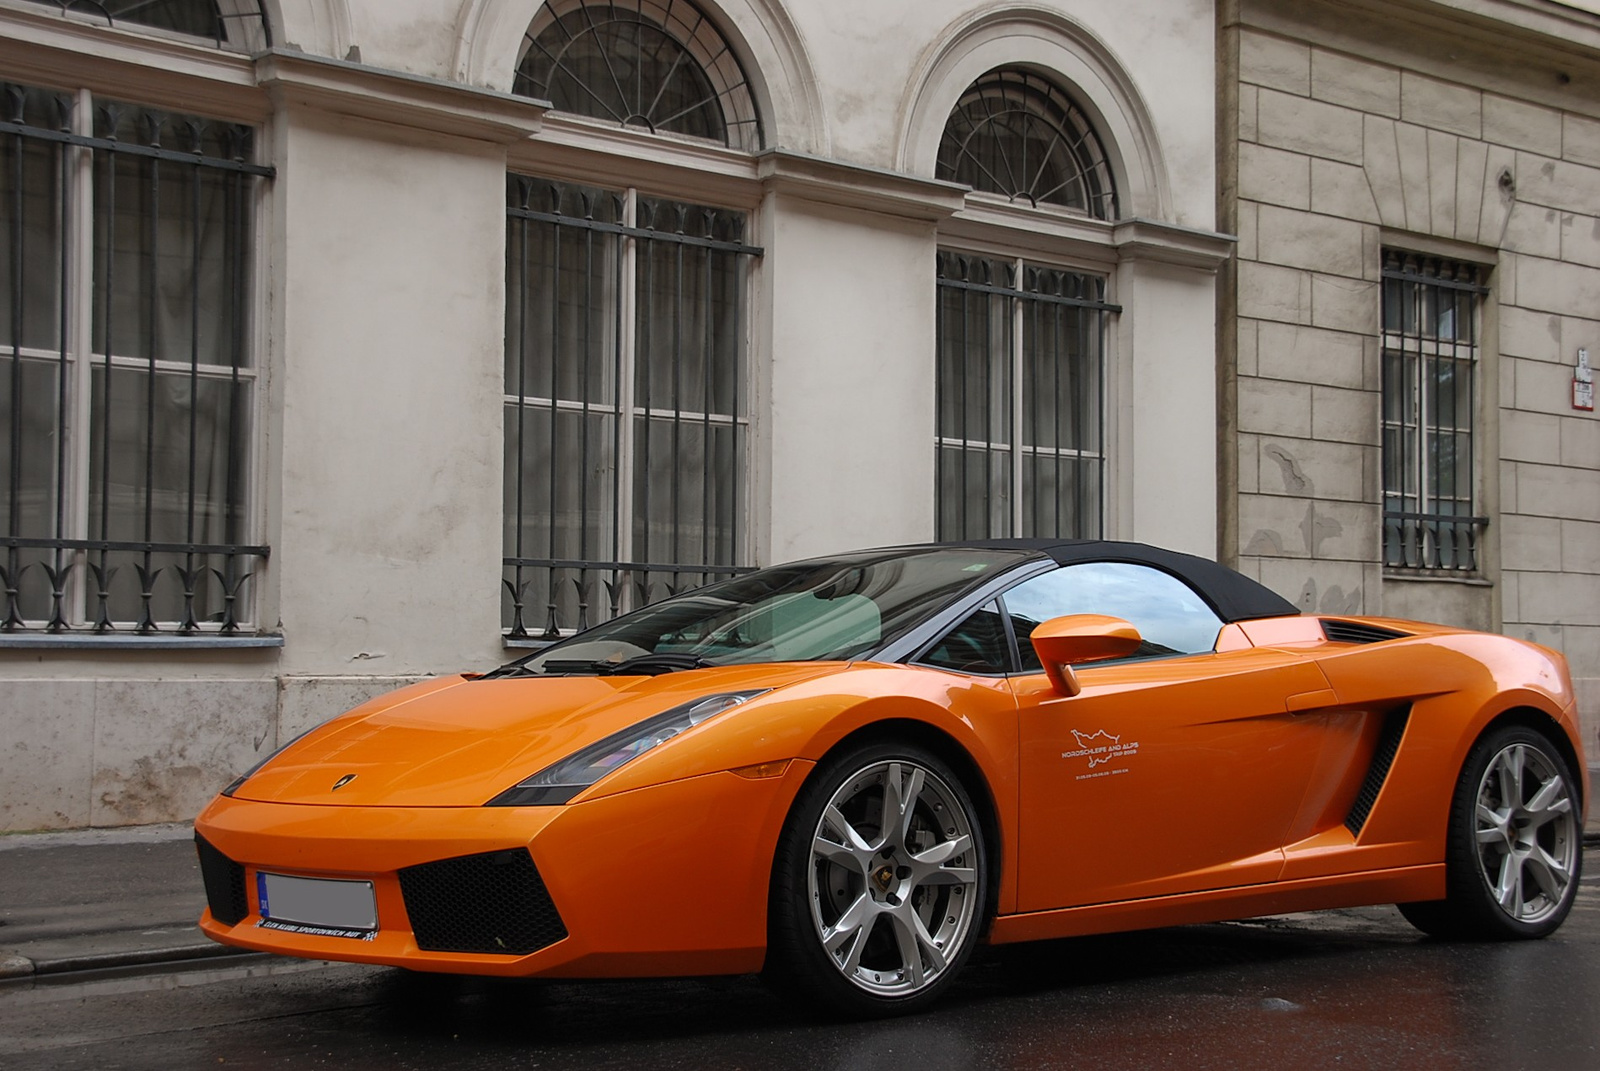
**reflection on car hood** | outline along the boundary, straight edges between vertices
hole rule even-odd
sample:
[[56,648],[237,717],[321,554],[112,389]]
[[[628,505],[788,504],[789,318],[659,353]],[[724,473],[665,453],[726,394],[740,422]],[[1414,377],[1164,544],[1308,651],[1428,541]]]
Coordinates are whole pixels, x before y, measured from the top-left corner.
[[778,688],[828,672],[831,667],[808,663],[711,668],[649,677],[537,677],[476,680],[458,676],[427,681],[380,697],[333,720],[284,750],[234,792],[235,798],[267,802],[359,806],[477,806],[548,765],[601,738],[685,702],[718,693],[757,688]]

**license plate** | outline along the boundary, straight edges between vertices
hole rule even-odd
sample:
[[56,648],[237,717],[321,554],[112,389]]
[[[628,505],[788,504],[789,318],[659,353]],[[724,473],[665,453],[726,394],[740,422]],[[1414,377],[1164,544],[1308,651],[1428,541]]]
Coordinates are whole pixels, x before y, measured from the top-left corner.
[[257,886],[262,926],[332,936],[368,938],[377,928],[376,901],[371,881],[318,879],[257,872]]

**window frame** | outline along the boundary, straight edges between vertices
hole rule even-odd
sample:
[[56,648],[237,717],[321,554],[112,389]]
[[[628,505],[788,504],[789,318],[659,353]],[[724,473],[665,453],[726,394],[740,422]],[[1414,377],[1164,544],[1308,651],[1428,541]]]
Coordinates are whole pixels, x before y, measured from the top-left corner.
[[[1382,252],[1379,328],[1380,533],[1379,554],[1385,575],[1404,578],[1481,580],[1484,574],[1483,535],[1491,518],[1475,514],[1485,495],[1480,454],[1485,421],[1483,385],[1485,304],[1492,291],[1482,280],[1489,274],[1488,266],[1469,260],[1385,246]],[[1446,495],[1439,490],[1439,470],[1429,440],[1441,443],[1445,436],[1467,440],[1465,489]],[[1440,380],[1464,368],[1468,372],[1466,405],[1450,402],[1451,423],[1442,425]],[[1452,299],[1455,314],[1449,339],[1439,337],[1437,317],[1431,337],[1422,324],[1418,304],[1436,309],[1447,293]],[[1391,486],[1392,438],[1399,440],[1400,486]],[[1396,399],[1390,395],[1391,372],[1399,364],[1395,376],[1408,396]],[[1461,298],[1469,301],[1467,332],[1463,339],[1459,318]],[[1445,501],[1465,506],[1464,511],[1445,512],[1438,507]],[[1392,312],[1400,318],[1399,330],[1391,329]],[[1401,306],[1391,309],[1391,295],[1399,295]],[[1415,330],[1408,329],[1407,316],[1418,321]],[[1407,362],[1415,362],[1415,375],[1408,375]],[[1406,490],[1413,479],[1415,491]]]
[[[1110,398],[1113,326],[1123,307],[1111,300],[1114,273],[1084,264],[1049,263],[1011,248],[1002,252],[963,242],[940,242],[937,253],[935,322],[934,499],[935,539],[946,540],[1027,536],[1102,539],[1106,533],[1109,502],[1112,429]],[[1028,326],[1046,306],[1076,308],[1094,315],[1093,397],[1083,399],[1092,411],[1098,447],[1063,447],[1060,441],[1061,413],[1055,412],[1056,445],[1023,442],[1028,413],[1026,378],[1029,363]],[[1003,322],[1005,367],[1000,370],[1006,393],[1002,431],[1009,440],[945,434],[942,425],[948,388],[944,380],[946,318],[942,296],[950,291],[983,295],[1006,304]],[[1031,511],[1027,509],[1027,461],[1053,461],[1058,477],[1063,465],[1090,467],[1097,485],[1092,496],[1083,494],[1081,478],[1073,500],[1077,511],[1078,531],[1034,530],[1028,522],[1040,514],[1038,493]],[[959,451],[957,483],[965,490],[969,477],[968,455],[984,457],[984,483],[992,485],[995,461],[1002,462],[1006,477],[1000,490],[1009,498],[1009,510],[996,511],[993,492],[986,495],[988,506],[984,532],[972,531],[966,519],[966,495],[962,495],[960,531],[944,531],[944,477],[948,451]],[[1074,277],[1098,289],[1098,298],[1071,297],[1026,288],[1030,273]],[[942,274],[946,257],[968,262],[1000,264],[1006,272],[1007,282],[956,280]],[[996,345],[992,338],[981,368],[986,387],[995,377]],[[963,369],[971,368],[972,357],[963,342]],[[1084,524],[1084,507],[1093,506],[1093,525]],[[995,531],[997,519],[1004,522],[1003,530]],[[986,430],[993,415],[986,412]],[[1056,518],[1063,515],[1058,501]]]
[[[97,538],[91,529],[93,444],[110,431],[93,411],[96,378],[121,369],[161,379],[180,375],[191,383],[222,382],[244,387],[249,401],[239,410],[230,402],[229,433],[239,435],[242,454],[237,460],[239,525],[247,540],[262,529],[260,437],[266,410],[265,348],[261,338],[267,185],[277,171],[259,159],[266,140],[262,124],[192,108],[138,102],[139,90],[101,96],[86,88],[44,84],[32,79],[16,84],[66,101],[69,112],[64,129],[52,130],[0,121],[0,133],[57,144],[59,153],[55,212],[58,334],[53,348],[26,346],[14,338],[5,353],[19,364],[54,366],[52,426],[57,443],[52,471],[52,537],[1,534],[0,646],[119,646],[132,647],[279,646],[281,637],[262,634],[262,573],[271,548],[260,542],[215,543]],[[188,360],[114,353],[113,339],[95,339],[102,310],[96,246],[103,218],[98,203],[103,168],[124,157],[243,175],[238,225],[248,247],[241,256],[233,337],[239,358],[232,365],[203,360],[195,342]],[[251,129],[252,159],[233,160],[97,135],[98,109],[109,105]],[[17,565],[22,549],[45,550],[50,618],[23,618],[23,574],[40,563]],[[121,569],[139,576],[141,614],[138,621],[110,618],[111,572]],[[149,607],[162,572],[175,570],[183,587],[182,619],[152,618]],[[196,620],[196,579],[209,569],[222,585],[220,620]],[[153,555],[185,555],[184,568],[169,563],[151,573]],[[107,555],[132,553],[143,561],[110,565]],[[225,577],[206,561],[222,556],[229,575]],[[195,442],[190,442],[190,465],[195,463]]]
[[[640,226],[639,199],[683,202],[681,189],[663,192],[637,184],[588,188],[621,198],[619,222],[557,220],[553,213],[507,207],[508,238],[507,303],[519,300],[510,285],[510,228],[518,219],[617,235],[618,243],[614,290],[601,298],[610,305],[601,312],[612,325],[606,375],[615,374],[615,401],[607,407],[502,391],[502,413],[533,408],[551,411],[609,412],[617,423],[613,449],[612,559],[573,559],[522,555],[520,515],[515,527],[517,544],[505,544],[502,562],[503,589],[501,641],[508,647],[541,647],[635,608],[710,581],[752,571],[754,478],[752,421],[756,396],[752,301],[765,248],[742,241],[718,241]],[[639,246],[647,241],[701,247],[735,255],[738,310],[733,414],[704,413],[640,403],[635,387],[640,351],[637,323],[641,279]],[[732,428],[735,435],[732,520],[734,533],[733,563],[641,561],[634,559],[635,496],[640,486],[635,455],[637,421],[663,421]],[[549,596],[541,625],[525,599],[536,579],[527,579],[528,571],[549,570]],[[585,182],[548,173],[535,175],[513,158],[508,179],[563,186],[585,186]],[[700,205],[743,216],[743,235],[755,234],[755,209],[701,196]],[[571,582],[577,591],[576,616],[564,622],[554,592],[557,584]],[[501,522],[509,533],[513,524],[506,501]],[[508,316],[507,359],[513,343]],[[504,431],[509,452],[512,428]],[[708,451],[706,464],[708,481],[712,462]]]

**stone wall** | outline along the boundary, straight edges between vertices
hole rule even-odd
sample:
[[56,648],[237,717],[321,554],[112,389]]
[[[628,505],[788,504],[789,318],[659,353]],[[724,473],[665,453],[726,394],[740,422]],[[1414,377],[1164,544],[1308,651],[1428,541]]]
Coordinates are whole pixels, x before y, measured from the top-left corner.
[[[1259,0],[1225,10],[1222,34],[1222,220],[1240,236],[1239,256],[1224,303],[1238,321],[1224,336],[1222,388],[1236,398],[1236,428],[1225,430],[1225,546],[1242,568],[1311,610],[1437,619],[1534,639],[1566,652],[1592,735],[1600,693],[1600,418],[1572,409],[1570,384],[1579,347],[1600,358],[1600,112],[1594,36],[1564,42],[1516,27],[1437,17],[1442,4],[1340,5]],[[1476,261],[1489,266],[1478,380],[1478,512],[1490,518],[1479,577],[1467,581],[1386,576],[1381,561],[1379,318],[1381,251],[1385,246]]]

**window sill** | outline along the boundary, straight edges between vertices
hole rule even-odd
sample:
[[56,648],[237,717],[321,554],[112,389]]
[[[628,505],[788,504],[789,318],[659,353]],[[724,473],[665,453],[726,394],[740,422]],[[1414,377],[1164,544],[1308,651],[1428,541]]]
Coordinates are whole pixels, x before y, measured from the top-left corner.
[[1382,580],[1413,581],[1427,583],[1447,583],[1481,587],[1494,587],[1493,582],[1476,573],[1460,574],[1452,574],[1444,571],[1408,570],[1385,568],[1382,574]]
[[533,651],[542,650],[553,645],[557,640],[532,637],[516,638],[502,634],[502,643],[504,648],[510,650],[526,650]]
[[133,635],[84,633],[0,633],[0,649],[131,650],[179,650],[202,649],[278,648],[284,647],[284,637],[280,635],[227,635],[208,633],[181,635],[175,634]]

